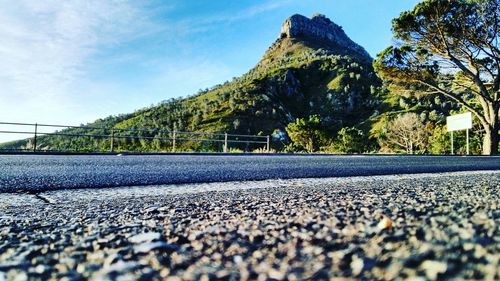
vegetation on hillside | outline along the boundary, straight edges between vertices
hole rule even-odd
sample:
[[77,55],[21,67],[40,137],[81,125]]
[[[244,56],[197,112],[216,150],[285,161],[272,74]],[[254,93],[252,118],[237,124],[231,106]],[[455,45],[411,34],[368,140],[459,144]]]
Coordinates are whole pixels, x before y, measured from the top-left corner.
[[[273,135],[272,148],[282,150],[290,141],[285,128],[296,120],[314,115],[320,120],[319,126],[326,136],[334,137],[337,131],[346,126],[354,126],[369,119],[380,103],[376,96],[380,83],[371,66],[371,59],[337,54],[338,48],[326,45],[326,48],[319,48],[325,43],[307,38],[279,38],[268,51],[256,67],[243,76],[205,90],[200,91],[195,95],[185,98],[172,99],[162,102],[157,105],[139,110],[134,113],[117,117],[109,117],[87,125],[91,127],[102,127],[119,129],[130,128],[143,128],[151,130],[146,132],[130,131],[119,131],[120,136],[136,135],[140,134],[151,139],[119,139],[114,147],[119,150],[148,151],[164,151],[170,149],[170,145],[154,139],[162,137],[160,130],[177,131],[225,132],[236,134]],[[91,141],[87,137],[68,138],[52,136],[38,138],[38,149],[93,150],[108,151],[110,146],[109,139],[95,139]],[[196,142],[185,141],[177,143],[179,150],[208,151],[221,150],[220,143]],[[65,133],[109,134],[110,130],[96,129],[91,130],[75,129],[64,130]],[[29,147],[29,140],[10,143],[7,147]],[[233,148],[251,150],[259,148],[243,143],[235,144]]]

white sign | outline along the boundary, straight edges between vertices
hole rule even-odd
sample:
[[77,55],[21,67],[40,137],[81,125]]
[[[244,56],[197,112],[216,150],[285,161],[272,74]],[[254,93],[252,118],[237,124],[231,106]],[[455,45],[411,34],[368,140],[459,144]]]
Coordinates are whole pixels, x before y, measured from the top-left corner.
[[471,129],[472,127],[472,116],[471,112],[467,112],[467,113],[450,116],[447,117],[447,131],[454,131],[467,129]]

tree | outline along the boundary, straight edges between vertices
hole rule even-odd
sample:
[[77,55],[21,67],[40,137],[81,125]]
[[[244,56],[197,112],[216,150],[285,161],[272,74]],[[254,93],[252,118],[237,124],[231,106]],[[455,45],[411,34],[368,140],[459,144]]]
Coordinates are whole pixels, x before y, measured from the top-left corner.
[[374,64],[377,73],[385,80],[391,83],[393,89],[411,94],[423,94],[440,93],[473,113],[479,120],[484,130],[483,147],[483,154],[489,155],[498,153],[499,140],[500,80],[499,72],[500,64],[500,50],[498,45],[500,30],[499,18],[500,14],[500,5],[498,0],[427,0],[416,5],[413,10],[404,12],[397,18],[393,20],[393,31],[396,43],[379,54]]
[[442,154],[449,153],[450,151],[450,135],[448,131],[447,133],[446,126],[441,126],[437,125],[439,126],[435,126],[431,135],[429,138],[429,152],[433,154]]
[[360,153],[366,151],[368,144],[368,140],[363,131],[353,127],[344,127],[339,131],[335,140],[332,145],[333,151],[337,152],[346,153]]
[[320,119],[317,115],[312,115],[307,119],[297,118],[295,122],[290,124],[285,128],[290,138],[294,144],[303,147],[306,151],[310,153],[319,150],[320,146],[325,143],[324,142],[326,135],[321,128],[321,124]]
[[402,150],[409,154],[413,154],[418,151],[425,151],[427,146],[429,135],[428,131],[424,124],[420,120],[417,114],[413,113],[406,113],[399,116],[388,124],[386,128],[386,133],[383,139],[383,143],[397,151]]

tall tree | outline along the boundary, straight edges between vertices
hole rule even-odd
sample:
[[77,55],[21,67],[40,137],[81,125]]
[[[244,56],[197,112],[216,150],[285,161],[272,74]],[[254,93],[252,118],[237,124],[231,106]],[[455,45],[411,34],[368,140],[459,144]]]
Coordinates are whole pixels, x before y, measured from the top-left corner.
[[500,4],[498,0],[427,0],[416,5],[413,10],[404,12],[392,22],[395,43],[379,54],[374,64],[377,73],[390,84],[393,89],[410,94],[421,94],[440,93],[473,113],[478,119],[484,129],[483,154],[489,155],[498,153],[500,122],[499,118],[500,102],[500,79],[499,75],[500,61],[499,37],[500,31]]

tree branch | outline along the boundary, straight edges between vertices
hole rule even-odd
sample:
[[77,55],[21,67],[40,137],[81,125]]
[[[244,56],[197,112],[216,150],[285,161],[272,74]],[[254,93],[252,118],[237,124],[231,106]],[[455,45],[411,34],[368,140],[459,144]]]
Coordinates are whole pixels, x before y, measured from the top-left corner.
[[479,111],[478,111],[466,102],[459,96],[449,92],[437,86],[431,84],[423,80],[419,79],[415,79],[415,82],[418,82],[433,89],[450,98],[454,100],[466,108],[477,116],[481,123],[485,126],[487,126],[489,122],[481,115]]
[[[482,96],[491,102],[491,98],[484,84],[479,77],[479,72],[475,73],[463,64],[463,62],[453,55],[451,51],[451,48],[447,41],[443,31],[439,24],[436,25],[439,34],[441,43],[445,48],[445,56],[457,65],[458,68],[462,70],[465,74],[469,76],[479,88]],[[439,19],[433,19],[437,22],[439,22]],[[439,11],[436,11],[436,14],[439,15]]]

